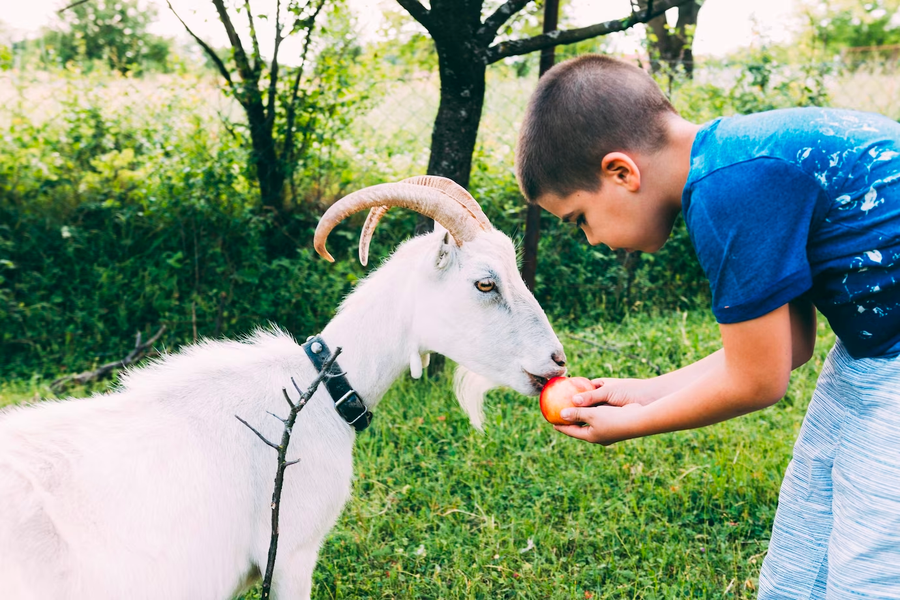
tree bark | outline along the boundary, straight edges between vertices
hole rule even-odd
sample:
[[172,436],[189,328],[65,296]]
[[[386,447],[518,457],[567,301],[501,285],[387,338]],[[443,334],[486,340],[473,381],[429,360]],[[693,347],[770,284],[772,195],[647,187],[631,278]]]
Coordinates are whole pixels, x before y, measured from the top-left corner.
[[[440,81],[440,97],[438,110],[432,130],[431,149],[427,174],[447,177],[465,188],[469,186],[471,167],[485,95],[486,65],[480,58],[482,50],[477,39],[477,31],[481,25],[480,18],[481,0],[433,0],[428,22],[440,24],[430,31],[438,57]],[[425,216],[417,220],[416,234],[433,230],[433,221]]]
[[[540,234],[540,222],[542,209],[537,204],[529,204],[527,208],[522,267],[522,278],[529,290],[534,291],[537,267],[537,257]],[[543,33],[546,34],[557,29],[558,23],[559,0],[545,0],[544,12]],[[542,50],[540,59],[539,78],[543,76],[555,63],[555,47],[550,47]]]
[[242,103],[248,122],[251,140],[252,154],[251,160],[255,167],[261,195],[261,201],[264,206],[271,206],[280,211],[284,208],[284,187],[285,175],[283,166],[275,147],[272,119],[267,116],[259,90],[247,89],[253,95]]

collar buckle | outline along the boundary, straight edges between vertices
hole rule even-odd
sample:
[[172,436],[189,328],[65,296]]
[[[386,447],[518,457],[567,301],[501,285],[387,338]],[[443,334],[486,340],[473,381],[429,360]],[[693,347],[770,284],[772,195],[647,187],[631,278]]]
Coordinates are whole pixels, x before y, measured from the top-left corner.
[[[343,419],[358,432],[365,430],[373,420],[373,414],[366,406],[356,391],[351,386],[345,375],[335,361],[325,378],[324,383],[334,403],[334,407]],[[330,358],[331,353],[325,341],[319,336],[315,335],[308,338],[302,346],[308,357],[317,371],[321,371],[325,362]]]

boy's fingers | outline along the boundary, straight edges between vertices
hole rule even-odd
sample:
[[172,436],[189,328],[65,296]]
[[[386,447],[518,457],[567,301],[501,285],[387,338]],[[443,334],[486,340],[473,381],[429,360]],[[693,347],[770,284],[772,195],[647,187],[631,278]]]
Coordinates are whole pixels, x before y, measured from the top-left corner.
[[583,423],[588,423],[589,425],[592,417],[592,410],[588,408],[565,408],[560,412],[560,416],[567,421],[574,424]]
[[607,400],[608,392],[601,387],[600,387],[592,391],[582,392],[573,396],[573,403],[579,406],[590,406],[606,402]]
[[605,384],[605,379],[603,378],[594,378],[596,379],[591,379],[591,383],[596,387],[600,387]]
[[571,437],[585,441],[592,441],[590,438],[591,427],[584,427],[577,425],[554,425],[555,429],[560,432]]

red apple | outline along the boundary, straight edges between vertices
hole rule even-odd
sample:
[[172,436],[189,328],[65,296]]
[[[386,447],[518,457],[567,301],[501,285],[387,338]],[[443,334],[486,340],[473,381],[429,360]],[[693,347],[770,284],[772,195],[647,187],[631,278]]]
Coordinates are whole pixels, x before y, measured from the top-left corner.
[[543,415],[548,422],[558,425],[568,425],[572,423],[563,419],[559,414],[565,408],[575,407],[571,397],[582,392],[594,391],[595,387],[589,379],[582,377],[556,377],[549,380],[542,390],[540,396],[540,407]]

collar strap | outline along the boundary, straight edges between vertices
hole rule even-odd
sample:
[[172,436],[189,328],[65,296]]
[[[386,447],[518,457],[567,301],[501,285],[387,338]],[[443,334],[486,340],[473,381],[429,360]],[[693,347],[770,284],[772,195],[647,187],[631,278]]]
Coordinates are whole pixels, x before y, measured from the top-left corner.
[[[335,408],[342,418],[358,432],[365,430],[372,421],[373,415],[367,408],[357,393],[350,385],[344,373],[335,361],[332,365],[331,370],[323,381],[334,403]],[[330,358],[331,353],[326,343],[319,335],[309,337],[302,347],[317,371],[321,372],[325,363]]]

